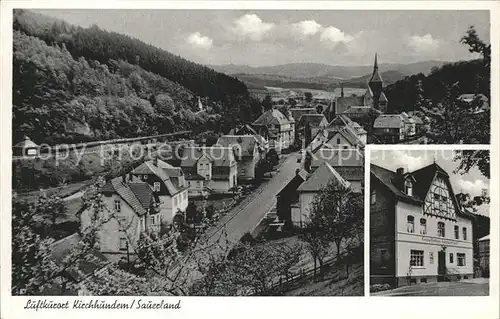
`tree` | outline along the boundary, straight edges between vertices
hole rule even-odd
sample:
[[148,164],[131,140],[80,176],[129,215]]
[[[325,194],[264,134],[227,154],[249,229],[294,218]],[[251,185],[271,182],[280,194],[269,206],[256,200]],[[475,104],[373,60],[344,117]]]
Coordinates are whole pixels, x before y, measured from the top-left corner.
[[158,112],[162,113],[166,116],[170,116],[174,114],[175,106],[174,102],[171,97],[167,94],[161,94],[155,97],[155,103],[154,105]]
[[363,219],[363,206],[362,195],[351,192],[350,190],[336,184],[332,181],[330,182],[316,194],[311,205],[304,231],[306,235],[301,237],[308,245],[308,249],[314,259],[319,261],[321,270],[323,263],[323,259],[326,255],[330,243],[336,244],[337,261],[340,262],[341,250],[341,246],[343,242],[355,236],[359,231],[359,225]]
[[297,103],[295,99],[291,97],[289,98],[288,99],[288,103],[291,107],[295,107]]
[[316,108],[316,110],[318,114],[322,114],[324,110],[323,109],[323,105],[319,104],[318,104]]
[[305,101],[308,103],[312,102],[313,96],[311,92],[306,92],[304,93]]
[[264,109],[264,111],[267,111],[272,109],[273,107],[272,101],[272,97],[270,95],[266,95],[262,101],[262,106]]
[[470,169],[476,167],[486,178],[490,179],[490,152],[487,150],[461,150],[455,151],[454,158],[454,162],[459,162],[459,166],[455,169],[454,173],[464,174],[468,173]]
[[482,55],[483,59],[483,72],[477,77],[478,86],[483,90],[485,95],[490,99],[490,79],[491,75],[490,71],[491,61],[491,44],[487,44],[482,40],[478,36],[474,26],[470,26],[467,31],[465,35],[462,37],[460,42],[469,46],[469,51],[472,53],[478,53]]

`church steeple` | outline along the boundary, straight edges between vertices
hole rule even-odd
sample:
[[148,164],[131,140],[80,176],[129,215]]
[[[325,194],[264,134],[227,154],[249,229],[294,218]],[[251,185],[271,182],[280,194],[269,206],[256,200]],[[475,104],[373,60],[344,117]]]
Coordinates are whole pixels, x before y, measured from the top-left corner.
[[369,82],[370,84],[375,83],[382,83],[383,85],[383,81],[379,73],[377,54],[376,52],[375,57],[373,72],[372,76]]

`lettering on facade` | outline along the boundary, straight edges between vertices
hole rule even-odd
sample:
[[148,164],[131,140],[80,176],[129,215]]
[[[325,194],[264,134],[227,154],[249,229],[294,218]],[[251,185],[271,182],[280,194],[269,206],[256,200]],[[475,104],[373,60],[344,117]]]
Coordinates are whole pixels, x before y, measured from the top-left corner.
[[453,240],[444,239],[432,237],[424,236],[422,236],[422,241],[433,242],[433,243],[446,244],[450,245],[453,244],[458,244],[458,242]]

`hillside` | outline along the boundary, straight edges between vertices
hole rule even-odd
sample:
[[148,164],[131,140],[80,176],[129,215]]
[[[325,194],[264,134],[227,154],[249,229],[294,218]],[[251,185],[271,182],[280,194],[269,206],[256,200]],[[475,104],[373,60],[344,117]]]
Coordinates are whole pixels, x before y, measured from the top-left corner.
[[[226,131],[237,123],[254,119],[260,113],[260,107],[254,106],[259,103],[251,98],[245,85],[240,81],[191,62],[123,35],[103,31],[95,27],[85,29],[68,25],[25,10],[16,10],[14,18],[13,53],[13,136],[14,143],[25,133],[37,143],[57,144],[125,137],[145,136],[190,129],[196,133],[209,130]],[[209,97],[210,112],[196,113],[198,96]]]
[[413,110],[419,95],[417,82],[421,81],[422,85],[422,98],[434,102],[439,102],[444,98],[446,91],[445,86],[457,83],[458,94],[471,93],[482,93],[489,97],[489,81],[478,83],[477,79],[481,76],[484,71],[483,62],[482,58],[477,60],[456,62],[447,64],[435,69],[428,75],[422,73],[409,76],[386,87],[385,92],[388,99],[388,109],[391,111],[406,111]]
[[[254,67],[230,64],[231,65],[211,65],[210,67],[217,71],[231,75],[242,74],[252,75],[263,74],[296,78],[309,78],[324,77],[342,79],[358,78],[372,73],[373,65],[351,66],[330,65],[317,63],[292,63],[283,65]],[[384,63],[379,63],[380,72],[396,71],[406,76],[420,73],[429,74],[433,67],[439,67],[447,62],[441,61],[436,61],[433,60],[406,64]]]
[[[249,89],[262,89],[266,86],[288,88],[304,88],[322,90],[331,90],[340,86],[340,83],[343,83],[345,87],[360,88],[365,88],[372,74],[370,73],[363,76],[346,79],[335,78],[326,76],[310,77],[291,77],[269,74],[250,74],[238,73],[233,75],[246,84]],[[386,71],[380,73],[386,85],[392,84],[400,80],[404,79],[405,75],[398,71]]]

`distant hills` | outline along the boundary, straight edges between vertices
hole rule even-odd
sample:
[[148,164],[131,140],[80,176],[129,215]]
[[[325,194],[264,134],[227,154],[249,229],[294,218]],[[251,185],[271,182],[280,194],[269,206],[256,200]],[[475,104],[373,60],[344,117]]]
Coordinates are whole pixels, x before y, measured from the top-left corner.
[[[230,65],[210,65],[209,67],[219,72],[233,76],[244,82],[250,89],[261,89],[265,86],[276,86],[289,88],[298,87],[317,89],[330,89],[333,87],[338,87],[342,81],[346,87],[365,87],[373,70],[373,65],[353,66],[345,66],[331,65],[316,63],[292,63],[273,66],[249,67],[251,66],[228,64]],[[381,75],[386,85],[390,85],[408,76],[420,73],[428,75],[433,67],[440,67],[448,62],[431,60],[427,61],[405,64],[385,63],[379,64]]]
[[[251,66],[229,64],[227,65],[209,65],[209,67],[219,72],[231,75],[240,74],[250,74],[248,75],[264,74],[288,77],[306,78],[315,77],[326,77],[331,78],[346,79],[363,76],[371,73],[374,65],[350,66],[331,65],[316,63],[291,63],[281,65],[271,66],[249,67]],[[446,61],[431,60],[427,61],[406,64],[386,63],[379,64],[379,68],[381,72],[392,71],[397,71],[405,75],[411,75],[421,73],[428,74],[433,67],[439,67],[446,63]]]

